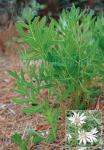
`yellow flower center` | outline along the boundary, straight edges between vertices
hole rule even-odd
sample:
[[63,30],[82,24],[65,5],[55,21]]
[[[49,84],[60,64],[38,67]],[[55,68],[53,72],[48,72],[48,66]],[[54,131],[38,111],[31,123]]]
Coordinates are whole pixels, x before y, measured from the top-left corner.
[[77,117],[75,119],[76,124],[80,124],[80,119],[81,118]]
[[86,133],[84,133],[84,132],[80,134],[81,139],[86,139],[87,138]]

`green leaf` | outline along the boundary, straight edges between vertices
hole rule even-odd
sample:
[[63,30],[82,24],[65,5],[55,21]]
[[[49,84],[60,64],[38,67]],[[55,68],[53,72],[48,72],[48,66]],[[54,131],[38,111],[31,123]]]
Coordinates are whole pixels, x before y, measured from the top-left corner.
[[23,16],[26,21],[30,24],[34,14],[33,13],[32,9],[29,7],[28,7],[24,9],[23,12]]
[[25,140],[22,142],[21,149],[22,150],[28,150],[26,141]]
[[29,99],[24,99],[18,98],[14,98],[12,99],[13,103],[18,104],[29,104],[30,100],[29,102]]
[[39,87],[41,88],[39,89],[48,89],[56,86],[56,84],[47,84]]
[[44,112],[44,105],[39,105],[41,106],[36,105],[38,106],[33,106],[23,109],[22,110],[23,113],[31,114],[38,113],[42,113],[43,110]]
[[40,80],[41,82],[44,75],[44,63],[42,63],[40,67],[39,72],[39,73]]
[[20,134],[16,132],[16,134],[15,132],[12,136],[12,140],[17,146],[21,146],[22,145],[22,141],[21,136]]
[[26,80],[25,79],[23,70],[21,69],[20,73],[21,77],[21,81],[26,83]]
[[[27,33],[24,31],[23,26],[24,28],[23,24],[20,24],[22,23],[18,21],[16,24],[16,31],[22,36],[27,36]],[[18,39],[19,39],[19,38],[18,37]]]
[[14,71],[8,70],[7,72],[13,77],[18,80],[20,79],[19,76],[16,71]]
[[35,144],[39,144],[41,142],[46,140],[46,137],[42,136],[42,134],[30,128],[28,129],[26,129],[27,134],[34,137],[33,140],[34,145]]
[[15,89],[16,92],[23,95],[28,96],[27,88],[22,86],[20,88],[20,84],[19,87]]

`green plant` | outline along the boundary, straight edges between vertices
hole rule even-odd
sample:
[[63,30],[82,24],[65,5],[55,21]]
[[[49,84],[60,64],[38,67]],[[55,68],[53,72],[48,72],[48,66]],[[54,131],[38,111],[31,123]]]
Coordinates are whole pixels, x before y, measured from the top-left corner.
[[16,132],[12,135],[12,141],[17,145],[15,146],[19,146],[21,149],[22,150],[28,150],[28,147],[29,139],[22,139],[20,134]]
[[[57,135],[57,126],[59,117],[61,112],[64,117],[65,113],[65,109],[70,109],[64,104],[70,102],[73,109],[86,109],[90,104],[96,100],[96,97],[101,93],[102,84],[98,83],[103,83],[104,79],[104,73],[103,69],[104,65],[104,51],[101,45],[101,41],[103,38],[103,33],[101,34],[99,33],[103,30],[104,18],[99,16],[96,22],[91,11],[86,14],[73,6],[70,12],[63,12],[59,22],[52,20],[48,27],[46,24],[46,20],[45,16],[40,22],[38,16],[32,23],[31,20],[32,16],[31,12],[27,14],[25,20],[27,19],[28,25],[22,20],[19,20],[16,26],[18,33],[22,36],[17,40],[20,42],[26,43],[30,49],[19,51],[23,62],[23,66],[19,74],[15,71],[8,71],[16,80],[16,91],[25,98],[14,98],[13,101],[18,104],[27,104],[28,107],[22,110],[25,113],[33,114],[36,113],[40,113],[44,115],[45,119],[50,125],[50,132],[45,141],[52,142],[56,140]],[[36,64],[37,60],[39,63],[38,67]],[[28,30],[24,32],[24,28]],[[27,81],[26,75],[29,79]],[[30,65],[32,61],[33,65]]]

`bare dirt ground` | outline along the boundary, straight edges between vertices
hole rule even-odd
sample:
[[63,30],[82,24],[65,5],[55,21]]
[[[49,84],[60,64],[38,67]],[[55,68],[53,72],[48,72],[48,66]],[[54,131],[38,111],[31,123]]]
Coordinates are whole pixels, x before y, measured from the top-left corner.
[[[25,135],[25,129],[29,127],[31,127],[36,130],[39,131],[43,132],[47,131],[49,127],[48,127],[46,123],[42,122],[43,119],[41,115],[27,116],[19,111],[24,106],[17,106],[11,102],[12,98],[12,97],[16,96],[16,93],[14,91],[14,86],[15,82],[13,78],[12,78],[8,75],[7,70],[12,69],[18,70],[18,67],[20,64],[19,58],[17,54],[16,53],[17,49],[19,49],[18,45],[13,43],[13,40],[11,40],[11,37],[14,35],[15,31],[6,41],[6,44],[2,43],[1,44],[1,50],[4,45],[5,45],[6,50],[5,53],[1,51],[0,52],[0,150],[19,150],[11,141],[11,135],[16,131],[20,132],[23,138]],[[53,144],[51,144],[43,143],[37,146],[36,145],[32,145],[27,149],[30,150],[63,150],[62,146],[64,143],[64,120],[61,120],[60,122],[59,135],[57,141]],[[103,114],[104,112],[104,96],[102,96],[97,102],[94,106],[92,104],[91,108],[101,110]],[[104,125],[104,116],[102,120],[103,122]],[[8,36],[8,31],[6,35],[5,33],[5,36]],[[4,41],[1,41],[5,43],[5,39]],[[1,40],[2,39],[1,37],[3,36],[0,36]]]

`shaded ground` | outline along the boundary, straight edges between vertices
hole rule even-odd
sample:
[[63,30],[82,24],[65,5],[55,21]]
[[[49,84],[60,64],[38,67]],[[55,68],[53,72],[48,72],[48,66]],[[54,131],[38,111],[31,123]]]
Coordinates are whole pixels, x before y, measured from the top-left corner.
[[[14,49],[18,49],[18,45],[12,43],[14,42],[10,42],[11,40],[12,39],[8,39],[6,44],[7,48],[6,54],[2,54],[4,53],[0,52],[0,150],[19,150],[16,146],[12,144],[10,138],[14,131],[19,131],[22,135],[23,138],[25,135],[25,129],[29,127],[31,127],[36,130],[41,132],[44,133],[47,131],[48,131],[48,125],[42,121],[43,119],[41,115],[27,116],[26,115],[21,113],[20,110],[20,109],[25,106],[17,106],[12,103],[11,104],[12,97],[16,96],[16,94],[13,89],[13,85],[15,84],[14,78],[13,80],[10,76],[8,76],[7,70],[10,69],[14,69],[18,70],[18,66],[20,65],[19,60],[14,50]],[[49,144],[43,143],[37,146],[33,145],[32,144],[29,148],[29,150],[63,150],[62,146],[64,143],[64,121],[62,118],[60,122],[59,135],[57,141],[53,144]],[[96,104],[91,106],[92,109],[96,109],[101,110],[104,114],[104,96],[103,96],[99,98]],[[103,124],[104,122],[104,116],[103,118]],[[9,42],[9,46],[8,44]]]

